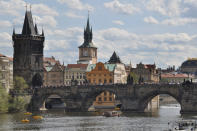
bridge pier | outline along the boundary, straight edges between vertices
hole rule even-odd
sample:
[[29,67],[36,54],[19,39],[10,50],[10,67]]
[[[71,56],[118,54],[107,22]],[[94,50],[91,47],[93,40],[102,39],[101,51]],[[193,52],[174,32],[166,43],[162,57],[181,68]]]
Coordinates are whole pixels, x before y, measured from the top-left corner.
[[65,111],[72,112],[85,112],[89,110],[87,109],[83,106],[82,107],[83,103],[82,105],[83,101],[80,99],[75,100],[77,99],[74,100],[72,99],[67,99],[63,101],[67,104],[66,105]]
[[140,109],[139,102],[139,100],[135,98],[132,98],[126,99],[125,98],[121,100],[122,105],[121,110],[121,111],[126,112],[144,112],[144,109]]

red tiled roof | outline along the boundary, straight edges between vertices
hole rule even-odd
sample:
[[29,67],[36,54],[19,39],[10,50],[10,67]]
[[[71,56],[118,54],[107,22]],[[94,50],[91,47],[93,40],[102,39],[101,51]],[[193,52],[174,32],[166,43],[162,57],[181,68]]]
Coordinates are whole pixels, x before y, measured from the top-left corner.
[[153,64],[148,64],[144,65],[145,68],[149,68],[150,70],[150,68],[154,69],[155,67],[155,65]]
[[56,58],[52,57],[45,57],[43,58],[44,62],[52,62],[56,63],[58,61],[54,59]]
[[69,64],[68,63],[67,68],[87,68],[88,64]]
[[5,55],[1,54],[0,53],[0,57],[7,57]]
[[[175,74],[169,73],[164,73],[166,74],[161,74],[161,77],[164,78],[187,78],[189,76],[187,74],[179,73]],[[190,77],[191,77],[191,76],[190,75]]]
[[0,54],[0,57],[5,57],[9,59],[9,61],[13,61],[13,58],[12,57],[8,57],[2,54]]
[[12,57],[8,57],[9,60],[12,61],[13,61],[13,58]]

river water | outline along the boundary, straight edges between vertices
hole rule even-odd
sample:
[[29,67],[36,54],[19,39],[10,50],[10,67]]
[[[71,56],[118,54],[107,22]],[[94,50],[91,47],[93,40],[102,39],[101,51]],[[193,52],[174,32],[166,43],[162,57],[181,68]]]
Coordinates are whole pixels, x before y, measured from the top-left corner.
[[195,119],[195,116],[181,116],[179,112],[180,112],[180,107],[174,106],[161,106],[158,112],[141,114],[124,113],[121,117],[110,117],[106,118],[97,113],[67,113],[61,110],[59,111],[48,111],[41,113],[44,118],[41,120],[33,120],[29,115],[30,123],[21,123],[22,118],[23,119],[27,117],[23,113],[11,114],[0,114],[0,131],[9,131],[16,130],[21,131],[25,130],[25,131],[29,130],[36,131],[38,130],[43,131],[163,131],[168,129],[168,122],[172,122],[177,121],[183,119]]

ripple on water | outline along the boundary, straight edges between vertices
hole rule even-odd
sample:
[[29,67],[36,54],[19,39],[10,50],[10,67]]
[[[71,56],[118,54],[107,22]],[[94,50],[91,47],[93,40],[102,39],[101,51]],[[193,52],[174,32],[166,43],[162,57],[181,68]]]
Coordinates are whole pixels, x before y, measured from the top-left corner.
[[176,121],[181,119],[180,114],[179,115],[180,108],[161,107],[158,113],[158,115],[153,115],[125,114],[124,113],[122,117],[110,117],[106,118],[106,117],[81,113],[75,113],[71,114],[62,112],[51,112],[44,113],[42,114],[44,118],[43,120],[32,120],[30,117],[30,123],[25,124],[20,122],[22,118],[23,120],[24,116],[23,114],[5,114],[0,116],[0,130],[4,131],[11,130],[18,130],[22,131],[25,130],[29,130],[38,131],[36,130],[45,131],[163,131],[163,130],[168,128],[168,124],[166,124],[170,121]]

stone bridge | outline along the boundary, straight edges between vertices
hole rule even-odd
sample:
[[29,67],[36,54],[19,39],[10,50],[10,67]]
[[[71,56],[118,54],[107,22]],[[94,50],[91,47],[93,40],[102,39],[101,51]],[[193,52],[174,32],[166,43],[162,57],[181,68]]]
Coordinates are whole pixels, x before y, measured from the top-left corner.
[[167,94],[173,97],[177,100],[181,106],[181,113],[197,113],[197,84],[190,84],[186,85],[178,84],[149,84],[129,85],[116,84],[114,85],[93,85],[79,86],[45,87],[39,88],[35,88],[34,91],[31,101],[29,105],[29,109],[34,110],[36,111],[40,109],[44,102],[50,95],[54,95],[55,94],[61,97],[62,101],[66,103],[66,107],[65,110],[70,111],[88,111],[88,108],[92,105],[96,98],[99,94],[105,91],[108,91],[113,93],[116,95],[116,99],[120,100],[120,101],[122,105],[121,109],[122,111],[139,112],[144,112],[145,109],[149,101],[154,97],[160,94]]

